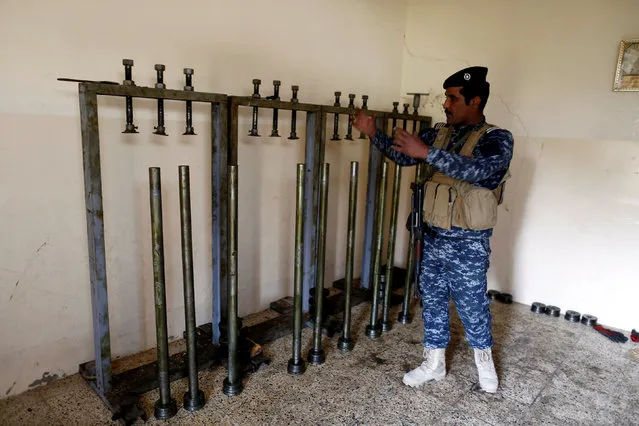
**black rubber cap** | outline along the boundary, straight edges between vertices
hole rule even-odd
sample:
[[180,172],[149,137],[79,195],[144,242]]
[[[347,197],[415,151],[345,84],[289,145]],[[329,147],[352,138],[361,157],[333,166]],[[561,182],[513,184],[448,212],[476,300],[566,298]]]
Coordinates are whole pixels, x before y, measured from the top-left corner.
[[507,293],[499,293],[501,294],[497,295],[497,300],[502,303],[507,304],[511,304],[512,302],[512,295]]
[[500,292],[496,290],[488,290],[487,293],[488,298],[491,300],[497,300],[497,299],[500,294]]
[[592,315],[587,314],[583,314],[581,319],[581,323],[590,326],[595,326],[597,323],[597,317]]
[[531,311],[537,313],[545,313],[545,311],[546,305],[540,302],[533,302],[531,306]]
[[559,317],[561,312],[560,308],[556,306],[548,305],[545,309],[545,313],[548,315],[556,317]]
[[579,312],[571,310],[567,310],[565,313],[564,318],[569,321],[572,322],[580,322],[581,318],[581,316]]

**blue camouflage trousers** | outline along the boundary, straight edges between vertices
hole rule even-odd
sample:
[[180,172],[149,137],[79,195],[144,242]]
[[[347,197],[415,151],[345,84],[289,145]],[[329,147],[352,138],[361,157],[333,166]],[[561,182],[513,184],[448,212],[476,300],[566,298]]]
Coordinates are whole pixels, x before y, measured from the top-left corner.
[[485,349],[493,345],[491,325],[490,302],[486,294],[487,288],[486,274],[489,266],[490,246],[489,237],[467,238],[431,237],[425,234],[419,281],[423,305],[424,338],[423,343],[425,347],[432,349],[445,348],[450,341],[449,302],[451,296],[464,327],[466,338],[472,348]]

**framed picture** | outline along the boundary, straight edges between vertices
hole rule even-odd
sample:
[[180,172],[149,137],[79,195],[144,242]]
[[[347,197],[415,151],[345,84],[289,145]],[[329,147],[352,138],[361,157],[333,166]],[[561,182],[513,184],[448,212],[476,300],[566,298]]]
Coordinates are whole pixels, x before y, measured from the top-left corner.
[[625,40],[621,41],[613,88],[614,91],[639,91],[639,39],[633,40]]

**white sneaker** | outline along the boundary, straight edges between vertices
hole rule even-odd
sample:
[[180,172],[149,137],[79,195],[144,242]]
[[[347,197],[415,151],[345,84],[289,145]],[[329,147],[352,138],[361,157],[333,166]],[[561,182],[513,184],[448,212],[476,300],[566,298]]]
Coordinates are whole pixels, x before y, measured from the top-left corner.
[[445,348],[433,349],[424,348],[423,355],[424,360],[419,367],[416,368],[407,373],[403,377],[403,384],[413,387],[417,387],[431,380],[440,380],[444,378],[446,374],[445,357]]
[[498,379],[494,365],[492,356],[491,347],[483,350],[474,349],[474,356],[476,365],[478,370],[479,384],[482,390],[489,393],[496,393],[498,386]]

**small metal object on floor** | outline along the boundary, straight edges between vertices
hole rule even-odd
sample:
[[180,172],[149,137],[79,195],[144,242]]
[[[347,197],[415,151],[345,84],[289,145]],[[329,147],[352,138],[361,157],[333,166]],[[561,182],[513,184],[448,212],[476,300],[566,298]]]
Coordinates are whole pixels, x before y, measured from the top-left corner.
[[512,302],[512,295],[508,293],[500,293],[496,296],[496,300],[502,303],[507,304],[511,304]]
[[598,317],[588,314],[583,314],[581,318],[581,323],[589,326],[593,326],[597,324]]
[[531,306],[531,311],[537,313],[545,313],[545,311],[546,305],[540,302],[533,302]]
[[569,321],[572,322],[576,323],[580,322],[581,318],[581,316],[579,312],[572,310],[567,310],[565,313],[564,318]]
[[548,315],[556,317],[559,317],[561,312],[560,308],[556,306],[548,305],[545,309],[545,313]]
[[499,297],[500,292],[496,290],[492,290],[492,289],[487,291],[487,295],[490,300],[497,300],[498,295]]

